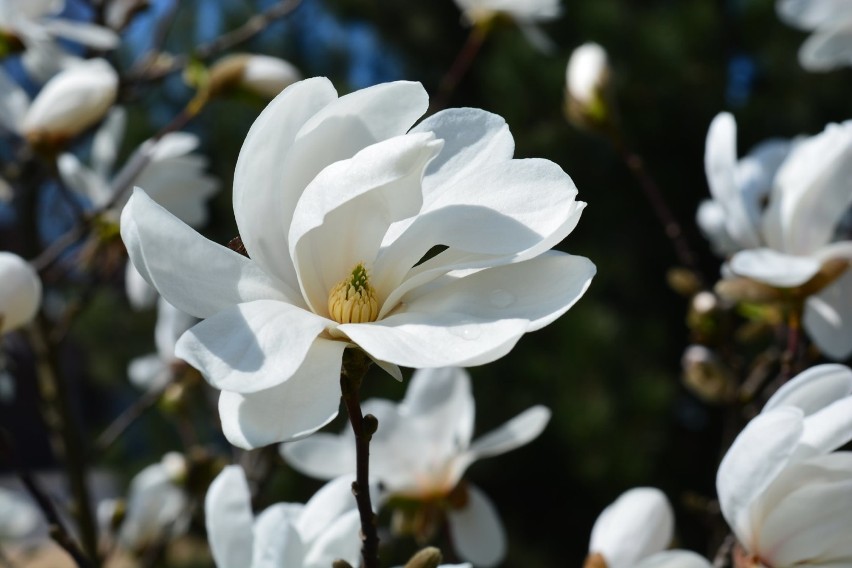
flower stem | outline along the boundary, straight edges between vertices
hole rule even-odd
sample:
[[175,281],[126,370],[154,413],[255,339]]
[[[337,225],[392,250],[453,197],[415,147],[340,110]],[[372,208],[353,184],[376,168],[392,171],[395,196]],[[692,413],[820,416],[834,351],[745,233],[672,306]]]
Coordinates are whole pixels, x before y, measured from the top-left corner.
[[473,25],[466,41],[449,70],[442,79],[435,97],[431,106],[431,111],[435,112],[445,108],[450,98],[471,67],[483,44],[488,34],[489,25]]
[[359,399],[360,386],[371,362],[367,355],[358,348],[349,348],[344,352],[340,379],[342,398],[347,410],[356,441],[356,479],[352,484],[352,491],[357,503],[361,521],[362,557],[362,568],[379,568],[377,522],[372,506],[369,488],[369,443],[378,426],[376,418],[372,415],[363,416]]

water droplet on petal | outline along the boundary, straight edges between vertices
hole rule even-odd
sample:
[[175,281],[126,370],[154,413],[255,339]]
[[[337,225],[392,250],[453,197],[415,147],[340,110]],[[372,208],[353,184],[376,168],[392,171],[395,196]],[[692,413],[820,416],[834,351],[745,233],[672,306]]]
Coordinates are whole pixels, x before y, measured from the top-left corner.
[[515,296],[509,292],[501,289],[496,289],[491,292],[490,297],[491,302],[495,307],[502,308],[508,307],[510,305],[516,300]]
[[474,340],[479,338],[481,334],[480,326],[475,324],[468,324],[449,328],[449,331],[453,334],[463,339],[470,340]]

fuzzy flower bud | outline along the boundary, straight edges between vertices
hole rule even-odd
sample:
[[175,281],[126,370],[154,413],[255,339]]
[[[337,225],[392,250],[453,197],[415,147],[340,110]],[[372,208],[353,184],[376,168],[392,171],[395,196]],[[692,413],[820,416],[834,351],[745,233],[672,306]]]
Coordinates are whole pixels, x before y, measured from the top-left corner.
[[80,133],[100,120],[106,113],[115,101],[118,88],[118,76],[114,69],[103,59],[91,59],[73,66],[61,72],[48,81],[33,101],[23,118],[21,125],[21,132],[32,144],[54,146]]
[[264,55],[242,54],[233,54],[219,60],[210,68],[210,92],[215,95],[234,88],[241,88],[265,98],[271,99],[278,95],[284,88],[301,79],[301,75],[297,68],[283,59]]
[[575,49],[569,60],[566,71],[566,102],[569,119],[577,126],[583,128],[598,128],[611,120],[611,106],[609,99],[610,70],[606,51],[597,43],[586,43]]
[[23,326],[33,319],[41,303],[42,287],[40,279],[30,264],[20,257],[12,253],[6,252],[0,252],[0,333],[4,333]]

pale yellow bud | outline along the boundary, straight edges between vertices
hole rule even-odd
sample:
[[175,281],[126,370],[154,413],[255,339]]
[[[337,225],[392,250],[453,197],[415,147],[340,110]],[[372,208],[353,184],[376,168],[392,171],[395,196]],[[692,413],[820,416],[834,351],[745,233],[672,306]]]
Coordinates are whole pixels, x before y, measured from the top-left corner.
[[4,333],[22,326],[30,322],[37,312],[41,302],[42,290],[41,281],[32,266],[22,258],[12,253],[6,252],[0,252],[0,333]]
[[264,55],[240,54],[233,54],[218,60],[210,69],[210,92],[215,95],[236,88],[240,88],[269,99],[273,98],[289,85],[301,79],[301,74],[293,65],[283,59]]

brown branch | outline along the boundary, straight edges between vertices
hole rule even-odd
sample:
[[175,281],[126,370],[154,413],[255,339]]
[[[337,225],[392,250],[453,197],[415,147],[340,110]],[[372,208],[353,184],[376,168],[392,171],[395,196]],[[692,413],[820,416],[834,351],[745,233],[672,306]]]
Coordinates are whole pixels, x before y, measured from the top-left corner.
[[470,69],[486,38],[490,27],[486,25],[473,25],[468,37],[450,68],[441,80],[437,93],[431,105],[431,111],[435,112],[446,107],[452,95]]
[[109,449],[122,434],[137,420],[148,410],[156,404],[159,400],[171,381],[167,381],[162,386],[148,391],[138,398],[106,427],[96,439],[92,451],[96,453],[102,453]]
[[344,352],[340,382],[343,399],[355,437],[356,449],[356,479],[352,484],[352,491],[357,503],[361,522],[361,534],[362,546],[361,550],[362,562],[361,568],[379,568],[378,548],[377,519],[372,507],[369,483],[369,443],[378,426],[376,418],[372,415],[363,416],[359,399],[359,392],[362,381],[370,365],[370,360],[364,352],[355,348],[349,348]]

